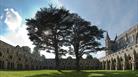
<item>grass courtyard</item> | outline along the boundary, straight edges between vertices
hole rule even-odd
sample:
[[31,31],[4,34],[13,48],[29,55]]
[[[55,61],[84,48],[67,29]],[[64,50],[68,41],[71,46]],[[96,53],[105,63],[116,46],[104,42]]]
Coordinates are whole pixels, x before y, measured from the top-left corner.
[[123,71],[118,71],[102,70],[84,70],[79,72],[70,70],[65,70],[60,72],[55,70],[43,70],[27,71],[5,71],[7,70],[3,71],[1,69],[0,73],[0,77],[138,77],[138,70],[136,71],[127,71],[129,70]]

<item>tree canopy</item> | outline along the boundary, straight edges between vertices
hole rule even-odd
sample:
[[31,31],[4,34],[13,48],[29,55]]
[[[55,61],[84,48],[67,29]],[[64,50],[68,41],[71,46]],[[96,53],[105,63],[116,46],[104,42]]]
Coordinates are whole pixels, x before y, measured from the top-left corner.
[[96,26],[95,25],[91,25],[91,23],[83,19],[79,16],[77,14],[73,13],[74,14],[70,14],[70,16],[72,24],[71,28],[69,30],[65,30],[71,33],[71,35],[68,35],[71,37],[68,37],[69,41],[69,43],[73,46],[74,52],[75,58],[76,56],[76,62],[77,60],[76,64],[77,68],[75,69],[79,70],[80,66],[79,68],[79,61],[82,57],[85,54],[89,55],[90,53],[98,51],[100,49],[102,49],[98,47],[101,45],[98,41],[99,40],[102,38],[103,38],[103,36],[104,30],[100,29]]
[[[67,10],[63,8],[58,8],[51,6],[48,8],[41,8],[39,12],[38,10],[34,18],[28,19],[26,19],[27,29],[29,33],[28,34],[31,41],[33,41],[33,44],[40,50],[44,50],[48,52],[56,54],[55,55],[57,69],[59,65],[59,59],[62,55],[66,55],[68,53],[72,55],[75,55],[76,59],[76,64],[78,71],[79,69],[79,61],[83,55],[84,54],[88,54],[92,52],[95,52],[100,49],[100,47],[99,49],[100,43],[97,41],[99,40],[104,37],[103,36],[104,31],[96,26],[91,24],[90,22],[85,20],[75,13],[70,13],[69,10]],[[69,50],[64,50],[66,49],[62,48],[64,46],[69,47]]]
[[63,38],[63,33],[62,35],[63,31],[61,30],[65,30],[68,26],[64,26],[69,24],[66,22],[64,22],[66,17],[69,15],[69,11],[63,8],[58,8],[51,6],[48,8],[41,8],[39,12],[38,10],[35,16],[35,18],[27,19],[26,20],[27,22],[26,23],[28,27],[27,28],[28,32],[29,32],[28,34],[31,41],[33,41],[33,44],[37,46],[41,50],[46,50],[48,52],[55,53],[55,57],[57,62],[56,61],[57,68],[59,63],[58,62],[59,57],[60,53],[59,55],[59,50],[63,52],[62,54],[66,54],[65,53],[65,51],[60,49],[60,47],[63,46],[59,43],[62,42]]

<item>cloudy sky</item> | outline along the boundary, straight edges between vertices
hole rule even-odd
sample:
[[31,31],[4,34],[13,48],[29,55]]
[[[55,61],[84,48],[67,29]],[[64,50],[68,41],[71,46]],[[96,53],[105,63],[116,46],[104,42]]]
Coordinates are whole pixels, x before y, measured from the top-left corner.
[[[29,47],[33,48],[32,42],[28,39],[25,22],[26,17],[27,18],[34,17],[36,11],[43,7],[47,7],[49,3],[50,4],[53,4],[58,7],[63,6],[72,12],[77,13],[83,18],[89,21],[93,24],[97,25],[98,27],[108,31],[111,38],[114,39],[114,38],[116,34],[118,35],[136,24],[138,24],[138,0],[0,0],[0,40],[2,40],[14,46],[18,45],[23,46],[31,46]],[[100,57],[104,56],[105,55],[101,52],[93,56]],[[46,56],[47,58],[52,57],[54,56],[50,54],[47,54]],[[102,42],[102,43],[104,47],[104,42]]]

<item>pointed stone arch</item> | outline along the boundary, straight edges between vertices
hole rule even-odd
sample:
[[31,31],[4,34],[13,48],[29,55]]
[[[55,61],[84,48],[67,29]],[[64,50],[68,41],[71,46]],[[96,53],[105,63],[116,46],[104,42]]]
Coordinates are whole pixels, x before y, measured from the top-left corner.
[[132,68],[132,56],[130,54],[127,56],[128,66],[127,68],[131,70]]
[[119,56],[116,57],[115,69],[118,70],[119,68]]
[[120,56],[118,66],[119,68],[117,69],[122,70],[123,69],[123,65],[124,61],[122,56],[121,58]]
[[128,65],[127,62],[127,56],[125,52],[123,55],[123,70],[126,70]]
[[116,64],[116,59],[112,59],[112,65],[113,63],[112,67],[113,65],[112,69],[115,70]]

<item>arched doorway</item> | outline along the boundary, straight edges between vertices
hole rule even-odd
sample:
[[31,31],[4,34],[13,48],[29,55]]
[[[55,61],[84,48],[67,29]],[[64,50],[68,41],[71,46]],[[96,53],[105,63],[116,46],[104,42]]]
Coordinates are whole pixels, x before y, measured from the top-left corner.
[[3,69],[4,65],[4,62],[0,60],[0,69]]
[[122,70],[123,68],[123,60],[121,56],[119,64],[119,69]]
[[128,69],[131,70],[132,68],[132,58],[129,54],[128,56]]
[[116,61],[117,60],[113,59],[112,64],[112,69],[115,70],[116,65]]

